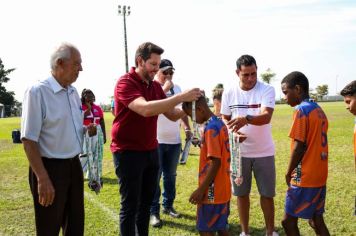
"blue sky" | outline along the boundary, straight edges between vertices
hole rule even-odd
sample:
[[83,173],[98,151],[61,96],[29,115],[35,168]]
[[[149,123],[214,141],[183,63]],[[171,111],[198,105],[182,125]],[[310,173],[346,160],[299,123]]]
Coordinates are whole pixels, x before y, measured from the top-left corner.
[[223,83],[226,87],[238,82],[235,72],[235,61],[241,54],[251,54],[257,59],[259,75],[269,67],[276,73],[276,79],[271,83],[275,86],[277,97],[280,97],[280,80],[291,71],[298,70],[306,74],[309,79],[312,88],[322,84],[328,84],[330,94],[334,94],[350,81],[356,79],[355,61],[356,53],[356,1],[298,0],[252,0],[248,1],[234,0],[183,0],[177,1],[163,0],[107,1],[97,0],[64,0],[60,1],[48,0],[7,0],[0,2],[0,20],[3,34],[0,38],[0,56],[7,68],[18,68],[10,76],[11,80],[7,85],[7,89],[15,91],[17,99],[21,101],[25,90],[31,83],[46,78],[49,74],[49,56],[54,46],[65,40],[74,44],[81,50],[84,70],[75,84],[79,92],[84,88],[91,88],[96,95],[98,102],[108,102],[117,78],[125,72],[123,32],[123,18],[116,13],[118,4],[129,4],[133,10],[127,20],[129,65],[134,66],[134,53],[138,45],[145,41],[151,41],[163,47],[165,51],[161,58],[169,58],[177,69],[173,80],[183,88],[199,87],[207,91],[208,96],[216,83]]

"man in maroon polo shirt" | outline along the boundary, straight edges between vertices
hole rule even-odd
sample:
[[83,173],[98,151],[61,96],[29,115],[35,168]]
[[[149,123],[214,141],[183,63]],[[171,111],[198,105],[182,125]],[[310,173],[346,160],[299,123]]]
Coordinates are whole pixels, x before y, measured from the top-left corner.
[[122,236],[129,236],[133,235],[148,236],[148,229],[150,213],[150,206],[152,202],[156,188],[159,167],[157,134],[157,121],[158,115],[163,113],[167,118],[174,121],[179,119],[186,115],[182,110],[175,108],[176,105],[185,101],[190,101],[197,100],[201,94],[198,88],[188,90],[168,98],[166,96],[158,82],[153,80],[155,75],[158,71],[163,49],[153,43],[145,42],[138,47],[135,56],[135,66],[130,71],[119,79],[116,85],[114,94],[115,102],[115,117],[112,129],[112,137],[111,150],[113,154],[116,174],[119,180],[121,200],[120,219],[120,231]]

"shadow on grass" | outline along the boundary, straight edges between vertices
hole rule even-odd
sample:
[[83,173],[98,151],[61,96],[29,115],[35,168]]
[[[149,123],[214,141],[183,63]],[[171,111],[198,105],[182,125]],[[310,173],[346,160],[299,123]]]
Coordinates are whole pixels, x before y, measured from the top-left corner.
[[[198,234],[198,230],[196,228],[195,221],[195,217],[188,215],[183,215],[180,217],[184,219],[193,220],[195,225],[191,225],[183,223],[176,222],[168,220],[163,220],[163,224],[162,227],[176,228],[186,232],[190,232],[193,233]],[[239,224],[229,224],[229,231],[231,236],[238,236],[241,232],[241,228]],[[250,227],[250,235],[259,236],[264,236],[266,232],[264,228],[262,228]],[[276,231],[278,232],[280,236],[284,236],[285,235],[283,229],[280,227],[276,227]]]
[[104,184],[105,186],[105,184],[114,185],[118,185],[118,179],[116,178],[111,178],[103,177],[102,180]]
[[[118,185],[118,179],[116,178],[111,178],[103,177],[102,180],[104,185]],[[88,180],[86,177],[84,181],[87,182],[88,182]]]
[[[249,226],[250,231],[250,235],[259,236],[264,236],[266,235],[266,231],[265,228],[259,228]],[[231,235],[236,235],[238,236],[241,232],[241,226],[238,224],[229,224],[229,231]],[[276,232],[278,232],[280,236],[284,236],[285,234],[282,228],[280,227],[276,227]]]
[[[193,233],[197,233],[197,229],[196,228],[194,223],[194,225],[190,225],[185,223],[181,223],[168,220],[163,220],[163,224],[162,227],[175,228],[177,228],[183,231],[188,231]],[[189,218],[186,219],[192,218],[196,219],[194,217],[188,216]],[[183,219],[183,216],[182,217]]]
[[180,218],[184,219],[191,220],[195,221],[196,219],[196,217],[194,216],[182,213],[179,214],[181,215]]

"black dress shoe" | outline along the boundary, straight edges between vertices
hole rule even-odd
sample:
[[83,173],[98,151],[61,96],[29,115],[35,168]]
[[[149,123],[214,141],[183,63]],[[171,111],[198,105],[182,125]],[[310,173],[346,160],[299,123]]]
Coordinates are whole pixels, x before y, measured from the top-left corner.
[[172,207],[170,208],[163,208],[163,213],[169,215],[174,218],[179,218],[180,216],[180,214]]

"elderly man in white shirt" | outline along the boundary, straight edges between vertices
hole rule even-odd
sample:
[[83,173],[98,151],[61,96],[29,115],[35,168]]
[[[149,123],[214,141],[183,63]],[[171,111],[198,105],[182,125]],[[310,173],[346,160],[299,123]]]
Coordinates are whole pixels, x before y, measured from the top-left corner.
[[[83,115],[81,109],[81,102],[77,91],[71,84],[75,81],[82,70],[80,53],[76,47],[67,43],[62,43],[51,56],[51,63],[52,75],[45,80],[38,82],[27,89],[24,96],[21,126],[21,137],[30,166],[29,181],[35,207],[35,218],[37,235],[58,235],[61,227],[64,235],[84,235],[84,208],[83,185],[83,175],[81,166],[78,156],[82,149],[82,140],[84,131],[83,124]],[[90,125],[88,130],[91,135],[95,134],[96,130],[94,125]]]

